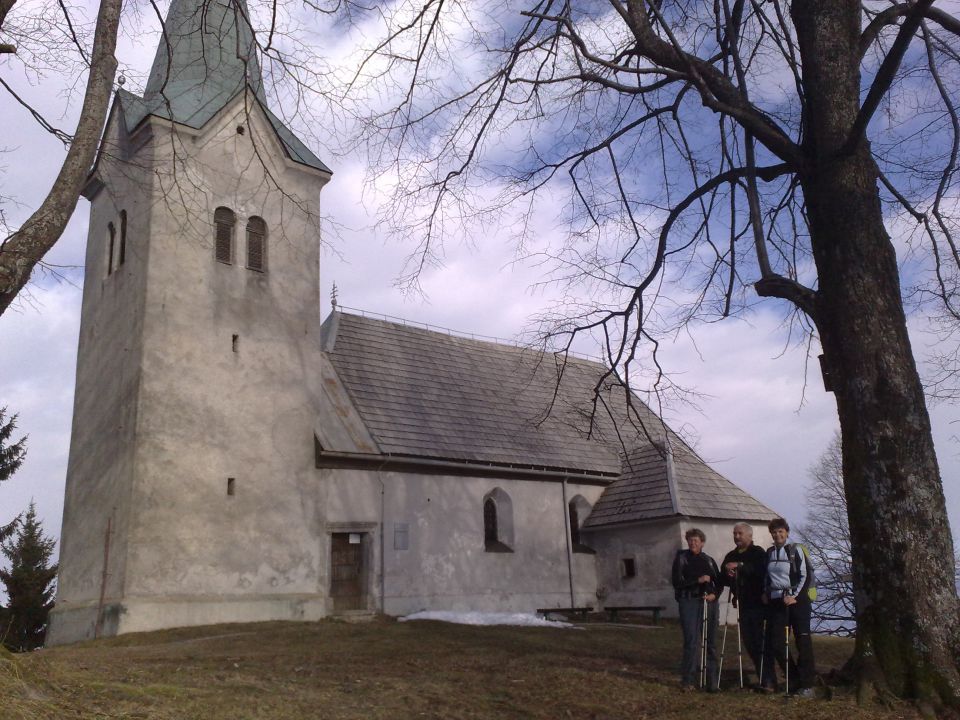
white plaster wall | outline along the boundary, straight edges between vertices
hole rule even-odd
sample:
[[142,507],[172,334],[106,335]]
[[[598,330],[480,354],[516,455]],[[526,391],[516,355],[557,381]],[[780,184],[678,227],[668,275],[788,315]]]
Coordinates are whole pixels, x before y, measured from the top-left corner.
[[[241,96],[198,134],[153,119],[153,138],[138,153],[133,164],[156,170],[142,209],[145,237],[149,236],[149,261],[130,268],[141,299],[100,311],[114,329],[93,348],[81,344],[80,367],[102,366],[78,393],[74,443],[78,457],[106,442],[99,426],[118,415],[135,413],[134,440],[126,439],[126,476],[110,486],[103,482],[76,497],[64,534],[64,547],[82,546],[80,562],[64,556],[65,601],[81,586],[84,601],[96,596],[101,527],[78,532],[76,518],[96,518],[127,492],[129,511],[115,533],[115,552],[126,571],[114,574],[106,599],[113,633],[201,623],[283,618],[312,619],[325,612],[318,584],[324,560],[318,547],[323,508],[314,466],[313,429],[320,391],[318,194],[327,176],[289,162],[258,109],[248,111]],[[234,264],[224,265],[213,258],[213,210],[222,204],[237,213]],[[252,214],[264,218],[268,228],[267,273],[245,269],[245,224]],[[122,395],[109,389],[121,373],[103,363],[121,343],[133,346],[140,377]],[[119,448],[85,460],[90,474],[106,474]],[[92,239],[104,233],[98,196],[93,208]],[[80,621],[63,622],[67,630],[55,641],[79,639]],[[103,263],[93,242],[88,253],[88,276]],[[84,298],[84,326],[95,315]],[[235,478],[235,495],[227,496],[227,478]],[[109,195],[125,197],[131,188],[120,186]],[[117,321],[131,313],[137,321]]]
[[[422,610],[530,611],[544,607],[567,607],[571,604],[563,492],[560,482],[475,478],[390,472],[327,469],[319,471],[328,489],[328,523],[368,522],[381,528],[381,478],[383,483],[383,578],[380,567],[371,568],[373,591],[372,605],[379,609],[381,581],[384,595],[382,608],[389,615],[401,615]],[[484,550],[483,497],[497,486],[510,496],[513,509],[514,536],[513,553],[491,553]],[[596,576],[594,555],[573,554],[574,601],[577,606],[596,605]],[[600,497],[602,487],[568,483],[567,499],[581,493],[592,505]],[[394,549],[396,524],[408,524],[408,550]]]
[[[126,147],[116,120],[109,125],[96,174],[106,185],[91,201],[71,443],[66,484],[57,596],[47,639],[50,644],[92,636],[101,588],[108,603],[121,596],[125,570],[141,358],[145,284],[150,232],[151,150],[143,150],[136,165],[122,162]],[[126,210],[128,218],[125,262],[108,275],[109,223],[115,224],[115,264],[121,239],[120,210]],[[108,520],[112,523],[108,560],[104,568]],[[116,630],[116,616],[105,617],[105,632]]]
[[[234,104],[196,139],[158,130],[158,167],[163,168],[156,186],[151,258],[148,281],[134,515],[125,592],[128,598],[197,599],[210,596],[315,594],[320,562],[316,539],[321,514],[314,488],[312,429],[319,388],[319,239],[316,226],[317,198],[323,178],[287,164],[260,114]],[[212,216],[217,206],[230,207],[237,215],[234,261],[230,266],[214,260]],[[265,218],[268,230],[268,270],[262,274],[245,268],[245,224],[253,214]],[[179,190],[185,183],[205,190],[182,203]],[[235,478],[235,496],[227,496],[227,478]],[[187,158],[178,165],[172,154]]]

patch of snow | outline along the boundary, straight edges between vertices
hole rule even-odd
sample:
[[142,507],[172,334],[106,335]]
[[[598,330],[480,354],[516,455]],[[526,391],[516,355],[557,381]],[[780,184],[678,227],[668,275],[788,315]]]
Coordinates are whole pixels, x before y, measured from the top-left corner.
[[550,627],[559,628],[571,628],[575,626],[569,622],[547,620],[533,613],[460,612],[448,611],[422,611],[399,618],[400,622],[416,620],[433,620],[460,624],[475,625],[504,625]]

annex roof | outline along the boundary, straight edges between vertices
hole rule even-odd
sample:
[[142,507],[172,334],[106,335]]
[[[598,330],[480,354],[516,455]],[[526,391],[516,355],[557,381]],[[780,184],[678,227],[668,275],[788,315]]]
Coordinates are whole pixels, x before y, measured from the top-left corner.
[[249,22],[245,0],[172,0],[143,97],[121,89],[117,94],[127,129],[131,131],[151,114],[194,128],[202,127],[241,92],[248,88],[264,111],[289,156],[295,161],[326,172],[331,171],[267,108],[254,33]]
[[685,444],[671,441],[669,449],[651,445],[634,449],[626,455],[622,474],[607,487],[584,524],[585,529],[630,523],[677,515],[733,520],[753,520],[774,518],[777,513],[715,471]]
[[[507,344],[471,339],[401,323],[335,311],[324,324],[324,347],[358,412],[382,454],[492,464],[550,468],[566,472],[604,474],[612,480],[584,527],[591,527],[677,515],[751,519],[772,516],[773,512],[710,468],[636,397],[629,395],[634,411],[629,422],[625,389],[610,378],[601,382],[606,370],[601,363],[570,357],[563,361],[553,355]],[[671,454],[657,448],[648,438],[668,437]],[[602,404],[595,408],[594,389],[599,385]]]

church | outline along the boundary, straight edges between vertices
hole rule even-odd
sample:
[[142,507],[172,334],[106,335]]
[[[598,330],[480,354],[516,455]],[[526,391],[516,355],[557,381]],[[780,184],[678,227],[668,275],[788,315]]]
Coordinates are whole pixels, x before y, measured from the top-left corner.
[[324,321],[320,316],[320,194],[333,172],[269,109],[244,0],[173,0],[143,97],[118,89],[84,194],[91,204],[57,596],[46,640],[51,644],[179,626],[381,613],[397,616],[421,610],[532,611],[543,608],[661,605],[674,612],[669,565],[689,526],[706,530],[709,553],[723,555],[735,521],[766,523],[775,513],[716,472],[598,363],[455,335],[336,308]]

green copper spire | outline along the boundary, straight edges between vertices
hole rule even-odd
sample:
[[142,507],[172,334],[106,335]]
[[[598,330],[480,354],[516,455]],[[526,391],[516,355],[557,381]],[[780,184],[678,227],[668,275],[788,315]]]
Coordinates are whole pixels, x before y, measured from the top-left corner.
[[292,160],[328,172],[328,168],[267,108],[254,33],[250,24],[245,0],[172,0],[143,98],[122,90],[117,91],[127,128],[130,132],[148,116],[153,115],[195,128],[201,128],[247,86],[252,90],[288,154]]
[[198,128],[248,84],[264,103],[262,80],[256,52],[256,46],[244,0],[173,0],[168,13],[164,33],[159,45],[143,98],[149,107],[165,109],[164,117]]

